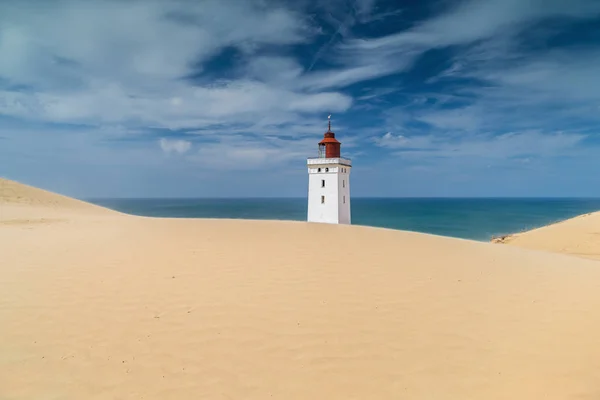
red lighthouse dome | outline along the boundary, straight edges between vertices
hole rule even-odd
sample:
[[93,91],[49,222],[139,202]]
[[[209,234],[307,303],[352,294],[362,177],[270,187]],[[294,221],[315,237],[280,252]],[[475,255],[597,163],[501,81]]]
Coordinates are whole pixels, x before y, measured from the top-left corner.
[[335,133],[331,131],[331,124],[330,117],[329,115],[328,131],[324,133],[324,137],[319,143],[319,158],[340,158],[341,150],[341,144],[335,137]]

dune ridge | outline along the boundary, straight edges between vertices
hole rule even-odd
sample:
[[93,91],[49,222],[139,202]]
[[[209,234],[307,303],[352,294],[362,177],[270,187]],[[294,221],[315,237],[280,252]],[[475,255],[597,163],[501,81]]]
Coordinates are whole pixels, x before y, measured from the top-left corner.
[[70,216],[74,214],[87,215],[115,215],[120,213],[100,206],[20,183],[0,177],[0,224],[7,224],[11,225],[45,223],[67,220],[62,216]]
[[600,212],[594,212],[581,215],[562,221],[532,230],[504,236],[491,242],[538,250],[567,254],[580,257],[600,260]]
[[415,233],[365,227],[291,222],[144,218],[103,211],[95,215],[80,212],[81,202],[57,201],[53,207],[39,208],[47,193],[33,190],[20,208],[7,208],[8,219],[56,209],[65,223],[0,225],[0,399],[199,399],[399,399],[596,399],[600,397],[600,350],[597,339],[600,329],[600,262],[565,255]]

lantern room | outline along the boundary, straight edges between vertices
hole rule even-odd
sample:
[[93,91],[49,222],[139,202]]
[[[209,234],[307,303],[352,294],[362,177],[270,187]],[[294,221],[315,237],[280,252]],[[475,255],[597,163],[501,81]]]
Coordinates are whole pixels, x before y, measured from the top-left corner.
[[331,131],[331,122],[329,119],[328,127],[328,131],[324,133],[324,137],[319,143],[319,158],[340,158],[341,150],[341,144],[335,137],[335,133]]

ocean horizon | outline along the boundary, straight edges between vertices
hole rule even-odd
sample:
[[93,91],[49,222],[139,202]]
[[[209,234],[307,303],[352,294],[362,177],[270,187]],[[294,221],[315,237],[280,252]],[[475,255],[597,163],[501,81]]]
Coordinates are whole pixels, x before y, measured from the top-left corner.
[[[492,237],[530,230],[583,214],[600,210],[600,198],[368,198],[352,198],[352,224],[418,232],[481,241],[490,241]],[[184,218],[210,218],[301,221],[306,221],[307,205],[307,198],[93,198],[86,201],[129,214],[153,217]]]

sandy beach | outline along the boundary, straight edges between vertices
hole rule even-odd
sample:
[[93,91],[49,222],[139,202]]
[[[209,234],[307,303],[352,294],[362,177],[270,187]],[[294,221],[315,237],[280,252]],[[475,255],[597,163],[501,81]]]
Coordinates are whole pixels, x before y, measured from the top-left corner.
[[0,201],[0,399],[439,399],[600,399],[600,262],[580,257],[595,257],[600,251],[593,225],[600,226],[600,217],[595,213],[508,239],[509,246],[367,227],[267,221],[166,219],[129,216],[5,180]]

